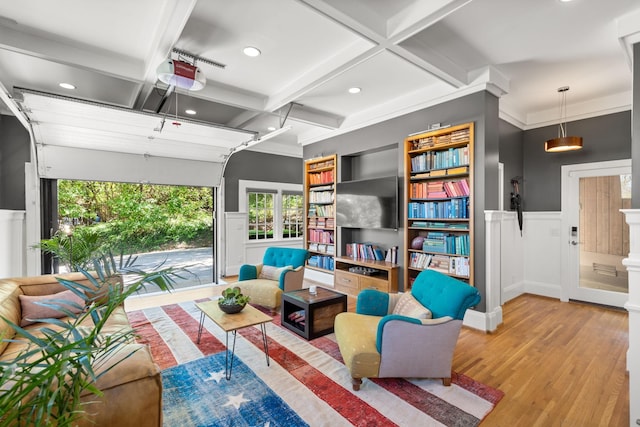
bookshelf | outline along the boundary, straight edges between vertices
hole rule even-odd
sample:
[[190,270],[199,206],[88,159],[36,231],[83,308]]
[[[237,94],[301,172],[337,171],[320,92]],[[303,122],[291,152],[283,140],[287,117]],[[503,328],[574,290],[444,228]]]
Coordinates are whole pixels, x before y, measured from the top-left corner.
[[306,249],[311,253],[306,267],[324,272],[332,273],[334,269],[335,245],[335,234],[336,230],[335,219],[336,209],[335,205],[337,166],[337,155],[333,155],[306,160],[304,167],[305,226],[305,235]]
[[473,284],[473,157],[474,123],[467,123],[412,135],[405,139],[404,159],[405,167],[405,205],[407,209],[405,216],[405,290],[409,289],[419,272],[426,268],[431,268]]

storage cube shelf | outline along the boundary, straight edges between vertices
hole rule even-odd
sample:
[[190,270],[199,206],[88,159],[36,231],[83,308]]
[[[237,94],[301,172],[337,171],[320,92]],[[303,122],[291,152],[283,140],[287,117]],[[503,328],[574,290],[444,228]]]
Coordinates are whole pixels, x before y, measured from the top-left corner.
[[473,285],[473,157],[474,123],[466,123],[409,136],[405,140],[404,160],[405,166],[405,256],[406,264],[404,281],[405,289],[409,289],[419,272],[427,268],[434,269],[466,281]]
[[306,248],[311,254],[306,267],[332,273],[334,269],[335,243],[335,203],[337,167],[337,154],[324,157],[306,160],[304,174],[305,220],[305,234]]

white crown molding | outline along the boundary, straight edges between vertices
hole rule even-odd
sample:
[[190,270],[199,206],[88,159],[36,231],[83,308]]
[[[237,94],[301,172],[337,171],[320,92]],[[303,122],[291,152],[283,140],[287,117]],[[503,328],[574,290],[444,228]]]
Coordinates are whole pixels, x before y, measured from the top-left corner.
[[617,20],[618,38],[626,57],[628,65],[631,67],[633,63],[633,45],[640,42],[640,8],[638,10],[623,16]]

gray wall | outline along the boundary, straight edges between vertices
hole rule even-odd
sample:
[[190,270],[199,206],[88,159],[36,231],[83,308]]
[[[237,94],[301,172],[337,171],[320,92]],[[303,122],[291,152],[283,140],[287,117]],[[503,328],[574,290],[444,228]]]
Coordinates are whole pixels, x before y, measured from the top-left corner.
[[0,115],[0,209],[15,210],[25,210],[25,163],[30,162],[30,143],[29,134],[19,121],[14,116]]
[[[397,146],[396,170],[400,179],[400,194],[404,194],[404,184],[403,148],[404,138],[409,134],[425,130],[433,123],[452,124],[475,122],[474,207],[476,229],[474,235],[475,273],[475,285],[483,296],[485,294],[485,262],[484,211],[498,209],[498,151],[499,147],[498,114],[498,98],[487,92],[479,92],[428,108],[313,144],[304,147],[303,154],[305,159],[336,153],[341,156],[370,152],[393,145]],[[353,235],[357,240],[377,243],[386,248],[397,244],[401,249],[404,245],[404,229],[400,228],[397,232],[385,230],[361,230],[359,235]],[[386,170],[393,159],[381,161],[377,166]],[[401,197],[399,213],[403,219],[405,210],[404,202]],[[405,263],[400,249],[398,262],[401,266]],[[485,310],[484,299],[477,308],[481,311]],[[400,289],[404,288],[401,277]]]
[[515,126],[505,121],[500,120],[499,125],[499,161],[504,164],[504,198],[503,202],[505,210],[510,210],[510,197],[512,190],[511,179],[518,177],[523,177],[523,131]]
[[238,212],[238,182],[240,179],[272,182],[279,182],[297,184],[303,185],[303,159],[292,157],[275,155],[245,150],[231,156],[224,173],[225,183],[224,193],[225,207],[226,212]]
[[557,136],[558,132],[557,125],[528,130],[524,132],[523,141],[523,170],[525,178],[522,188],[523,207],[525,211],[561,211],[561,166],[565,165],[624,159],[631,159],[631,111],[626,111],[568,123],[568,135],[583,137],[583,149],[576,151],[553,153],[544,152],[544,141]]

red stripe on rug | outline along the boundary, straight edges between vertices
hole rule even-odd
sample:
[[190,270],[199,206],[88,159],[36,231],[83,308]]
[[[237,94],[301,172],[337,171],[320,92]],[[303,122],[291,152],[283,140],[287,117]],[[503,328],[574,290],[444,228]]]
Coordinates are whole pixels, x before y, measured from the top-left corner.
[[[279,364],[317,396],[327,403],[343,417],[355,426],[395,426],[395,424],[370,405],[363,401],[310,365],[304,360],[285,347],[268,337],[269,354],[271,358]],[[256,328],[245,328],[239,331],[241,335],[259,349],[263,350],[262,332]]]
[[226,350],[225,344],[221,342],[203,327],[200,343],[196,345],[199,326],[199,321],[195,319],[187,312],[183,308],[176,304],[161,306],[165,312],[184,332],[205,356],[206,356]]
[[463,374],[452,372],[452,382],[462,388],[474,394],[495,405],[504,397],[504,392],[476,381],[473,379]]
[[142,310],[127,312],[129,321],[136,334],[136,342],[149,345],[153,361],[159,366],[161,370],[178,364],[169,347],[148,319]]

